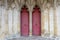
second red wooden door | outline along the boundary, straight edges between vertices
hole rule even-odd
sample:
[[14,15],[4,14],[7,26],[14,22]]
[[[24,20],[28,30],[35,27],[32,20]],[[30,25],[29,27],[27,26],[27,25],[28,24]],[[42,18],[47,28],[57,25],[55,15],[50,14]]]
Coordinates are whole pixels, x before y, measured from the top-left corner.
[[32,35],[37,36],[41,35],[41,12],[39,10],[38,6],[35,6],[34,10],[33,8],[32,19]]

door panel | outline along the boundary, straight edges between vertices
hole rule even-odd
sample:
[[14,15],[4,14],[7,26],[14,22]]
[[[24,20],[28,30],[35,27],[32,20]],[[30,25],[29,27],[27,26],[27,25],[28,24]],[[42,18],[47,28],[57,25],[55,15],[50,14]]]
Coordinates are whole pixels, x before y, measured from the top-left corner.
[[29,34],[29,14],[26,7],[24,7],[23,9],[22,7],[21,16],[21,35],[24,36],[28,36]]
[[32,34],[37,36],[40,35],[41,35],[41,12],[40,12],[38,7],[37,6],[33,9],[32,18]]

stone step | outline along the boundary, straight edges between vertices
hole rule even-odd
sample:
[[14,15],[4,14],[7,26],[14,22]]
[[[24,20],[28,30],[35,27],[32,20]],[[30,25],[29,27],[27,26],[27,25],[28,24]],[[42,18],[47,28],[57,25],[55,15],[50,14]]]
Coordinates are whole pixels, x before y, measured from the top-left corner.
[[8,40],[60,40],[60,37],[50,37],[52,38],[48,37],[44,37],[36,36],[25,37],[21,36],[21,37],[16,38],[18,37],[10,39],[6,39]]

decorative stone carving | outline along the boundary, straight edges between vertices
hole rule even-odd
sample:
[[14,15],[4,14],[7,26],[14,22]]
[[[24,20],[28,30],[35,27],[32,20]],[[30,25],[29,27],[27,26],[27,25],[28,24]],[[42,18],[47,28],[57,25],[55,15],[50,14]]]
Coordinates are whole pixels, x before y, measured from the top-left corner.
[[60,0],[55,1],[57,2],[57,6],[60,6]]

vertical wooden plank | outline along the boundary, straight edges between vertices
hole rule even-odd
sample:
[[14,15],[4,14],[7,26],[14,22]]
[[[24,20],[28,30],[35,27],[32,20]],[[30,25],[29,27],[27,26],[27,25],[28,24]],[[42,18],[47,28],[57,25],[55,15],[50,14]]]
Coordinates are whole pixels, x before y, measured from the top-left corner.
[[32,35],[37,36],[41,35],[41,12],[40,12],[38,7],[36,6],[33,11],[32,16]]
[[21,11],[21,35],[24,36],[28,36],[29,34],[29,14],[26,7],[24,6]]

